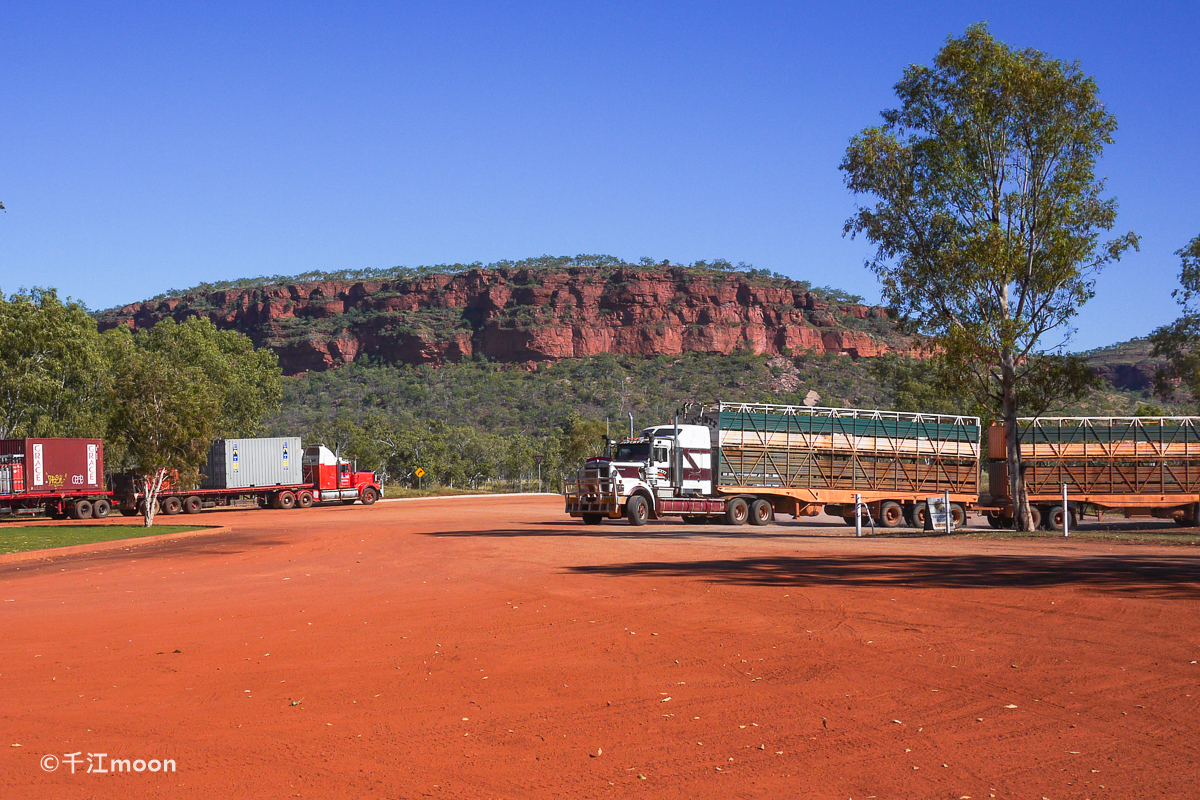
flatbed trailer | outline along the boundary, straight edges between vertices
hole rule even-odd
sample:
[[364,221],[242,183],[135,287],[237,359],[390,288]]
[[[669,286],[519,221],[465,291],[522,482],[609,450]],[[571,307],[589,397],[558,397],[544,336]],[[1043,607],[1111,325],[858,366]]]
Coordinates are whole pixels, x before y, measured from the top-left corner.
[[[1064,520],[1072,522],[1085,513],[1118,512],[1129,518],[1144,517],[1171,519],[1182,525],[1195,524],[1200,496],[1200,417],[1052,417],[1018,419],[1018,438],[1028,497],[1036,526],[1062,530]],[[989,493],[981,497],[980,506],[994,527],[1010,526],[1014,510],[1008,490],[1007,446],[1004,423],[994,422],[988,431]],[[1066,516],[1063,507],[1063,486],[1067,491]]]

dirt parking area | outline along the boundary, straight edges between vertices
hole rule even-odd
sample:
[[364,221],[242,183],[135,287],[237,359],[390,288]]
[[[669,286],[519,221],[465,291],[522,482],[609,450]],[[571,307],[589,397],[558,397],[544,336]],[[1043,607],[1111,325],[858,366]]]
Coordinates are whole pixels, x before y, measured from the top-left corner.
[[854,538],[842,524],[788,520],[766,528],[612,523],[590,528],[563,516],[558,497],[424,499],[293,511],[235,511],[205,515],[224,532],[59,557],[36,554],[0,565],[0,796],[18,798],[116,797],[793,798],[1178,798],[1191,796],[1200,765],[1200,556],[1194,548],[1060,540],[1004,541],[914,537]]

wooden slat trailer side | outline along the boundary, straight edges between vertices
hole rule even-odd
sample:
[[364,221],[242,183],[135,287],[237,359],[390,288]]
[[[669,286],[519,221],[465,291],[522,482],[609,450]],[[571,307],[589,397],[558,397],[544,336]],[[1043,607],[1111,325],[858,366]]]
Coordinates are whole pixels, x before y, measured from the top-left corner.
[[805,517],[826,511],[853,524],[855,495],[859,495],[882,527],[895,527],[904,522],[924,528],[925,499],[949,492],[956,524],[964,524],[967,511],[978,501],[980,422],[976,417],[867,410],[726,402],[686,408],[685,415],[713,429],[717,491],[723,495],[743,494],[769,498],[776,511]]

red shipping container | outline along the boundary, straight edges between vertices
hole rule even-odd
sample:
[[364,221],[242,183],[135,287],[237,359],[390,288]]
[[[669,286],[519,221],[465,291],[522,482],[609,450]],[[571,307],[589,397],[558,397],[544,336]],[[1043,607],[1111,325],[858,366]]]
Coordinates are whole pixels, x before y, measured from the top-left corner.
[[25,494],[48,494],[96,492],[104,490],[103,444],[100,439],[37,438],[0,440],[0,455],[12,456],[12,463],[22,463]]

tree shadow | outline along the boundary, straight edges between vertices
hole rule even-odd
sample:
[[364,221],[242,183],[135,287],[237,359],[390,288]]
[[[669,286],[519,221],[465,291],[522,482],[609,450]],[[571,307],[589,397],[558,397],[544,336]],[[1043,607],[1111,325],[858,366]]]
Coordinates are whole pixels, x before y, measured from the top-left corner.
[[851,555],[812,557],[770,557],[672,562],[645,562],[605,565],[587,565],[568,568],[573,573],[619,577],[638,576],[687,577],[740,585],[796,587],[800,586],[976,588],[1034,588],[1072,585],[1099,590],[1158,597],[1183,598],[1200,597],[1200,556],[1182,555],[1063,556],[965,555],[936,556]]

